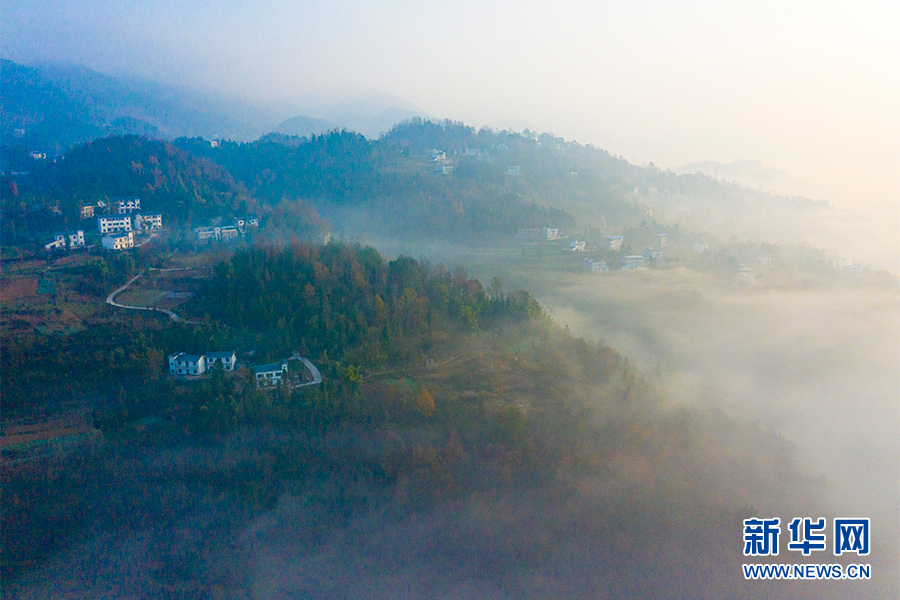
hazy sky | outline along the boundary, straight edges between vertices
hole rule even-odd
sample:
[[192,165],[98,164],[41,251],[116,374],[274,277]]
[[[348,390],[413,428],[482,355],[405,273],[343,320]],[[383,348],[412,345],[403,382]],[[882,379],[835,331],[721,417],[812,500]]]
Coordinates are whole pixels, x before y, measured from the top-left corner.
[[343,2],[266,0],[249,3],[226,0],[91,1],[9,0],[3,4],[3,56],[18,61],[52,60],[80,63],[110,74],[130,73],[171,82],[216,88],[254,100],[310,99],[320,95],[377,90],[404,98],[435,117],[459,119],[476,126],[517,120],[583,143],[592,143],[639,164],[651,161],[665,168],[702,160],[758,159],[825,188],[824,196],[839,205],[898,209],[900,184],[900,7],[897,2],[718,2],[698,0],[602,3],[565,0],[552,3],[481,1],[427,3],[404,0]]

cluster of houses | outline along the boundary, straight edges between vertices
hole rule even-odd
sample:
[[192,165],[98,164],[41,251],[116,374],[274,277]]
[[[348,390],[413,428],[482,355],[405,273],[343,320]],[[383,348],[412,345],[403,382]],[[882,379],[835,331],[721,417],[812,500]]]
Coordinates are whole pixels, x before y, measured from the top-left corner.
[[[177,352],[168,357],[169,370],[171,375],[193,376],[199,376],[215,368],[220,363],[225,371],[234,371],[236,367],[236,355],[234,351],[215,351],[199,355],[188,354],[184,352]],[[257,388],[275,387],[279,385],[288,372],[288,361],[280,361],[274,363],[252,367]]]
[[[162,215],[158,213],[131,215],[140,211],[140,198],[132,197],[116,197],[108,204],[100,199],[96,204],[81,206],[81,219],[93,218],[98,209],[109,210],[111,214],[97,217],[98,232],[102,235],[102,247],[111,250],[122,250],[134,247],[134,232],[162,230]],[[55,233],[54,240],[44,245],[47,250],[81,247],[85,245],[84,230]]]
[[197,239],[202,242],[223,241],[230,241],[243,236],[249,227],[259,227],[259,221],[257,217],[235,217],[232,225],[199,227],[194,229]]

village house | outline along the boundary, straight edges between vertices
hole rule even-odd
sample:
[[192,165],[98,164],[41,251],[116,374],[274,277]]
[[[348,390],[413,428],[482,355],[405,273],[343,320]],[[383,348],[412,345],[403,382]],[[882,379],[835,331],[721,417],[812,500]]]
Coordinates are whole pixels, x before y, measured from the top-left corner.
[[170,374],[175,375],[202,375],[207,369],[207,365],[205,355],[190,355],[183,352],[179,352],[168,356]]
[[624,240],[623,236],[607,236],[605,241],[607,246],[609,250],[616,250],[620,249],[622,245]]
[[589,258],[585,258],[583,261],[583,269],[585,272],[596,273],[610,271],[605,261],[600,260],[600,261]]
[[664,258],[664,252],[660,250],[656,250],[651,247],[649,247],[644,250],[643,254],[644,258],[648,261],[661,260]]
[[116,204],[118,214],[125,214],[140,210],[140,198],[134,197],[116,197],[112,199]]
[[624,257],[624,263],[621,270],[630,270],[642,268],[645,266],[645,257],[642,255],[629,255]]
[[558,228],[552,228],[544,227],[541,231],[541,237],[550,240],[554,240],[559,238],[559,232]]
[[239,230],[242,235],[247,227],[259,227],[259,221],[257,217],[234,217],[234,224]]
[[227,241],[235,239],[242,235],[242,231],[235,225],[230,226],[218,226],[200,227],[193,229],[199,241],[209,242],[214,240],[217,241]]
[[109,250],[121,250],[133,248],[134,246],[133,231],[126,231],[128,232],[113,233],[102,238],[102,247]]
[[582,252],[586,250],[586,242],[584,241],[572,240],[569,246],[570,251],[575,252]]
[[103,234],[122,231],[129,232],[132,230],[132,222],[130,216],[102,216],[98,218],[98,228],[100,233]]
[[80,211],[80,215],[81,219],[86,219],[94,217],[95,205],[87,205],[81,207]]
[[54,239],[54,240],[44,245],[45,248],[48,252],[57,249],[63,249],[66,247],[65,236],[63,233],[56,233]]
[[161,214],[151,214],[143,215],[139,214],[134,217],[134,229],[140,231],[146,230],[149,231],[162,229],[162,218]]
[[541,231],[539,228],[529,228],[527,229],[518,229],[516,236],[516,238],[523,239],[527,239],[532,238],[536,239],[540,237]]
[[521,173],[521,166],[508,166],[507,171],[507,175],[510,176],[519,176]]
[[660,248],[661,247],[668,245],[668,235],[664,233],[656,234],[657,244]]
[[276,386],[281,382],[283,377],[287,374],[288,366],[286,361],[279,362],[253,367],[255,377],[258,388]]
[[232,371],[235,369],[236,361],[236,356],[234,351],[217,352],[209,352],[205,354],[207,369],[213,369],[217,362],[222,364],[225,371]]
[[692,244],[692,251],[699,254],[706,250],[708,250],[709,246],[708,242],[704,242],[700,243],[696,242]]
[[85,245],[84,230],[75,230],[73,231],[61,232],[54,234],[54,240],[44,246],[46,250],[61,249],[65,248],[68,244],[69,248],[82,247]]

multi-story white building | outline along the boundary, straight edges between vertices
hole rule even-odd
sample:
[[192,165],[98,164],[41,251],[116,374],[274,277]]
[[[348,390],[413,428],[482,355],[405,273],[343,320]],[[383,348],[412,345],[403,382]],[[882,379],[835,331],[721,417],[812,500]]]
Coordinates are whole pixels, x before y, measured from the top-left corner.
[[257,217],[234,217],[234,225],[243,233],[246,227],[259,227],[259,221]]
[[664,257],[664,251],[660,250],[653,249],[652,247],[649,247],[644,250],[643,255],[647,261],[662,260]]
[[216,226],[214,227],[200,227],[194,229],[199,241],[227,241],[235,239],[241,235],[242,231],[236,226]]
[[130,216],[102,216],[98,218],[98,228],[100,233],[103,234],[122,231],[132,231],[132,221]]
[[216,363],[220,361],[225,371],[232,371],[235,369],[236,361],[236,356],[234,351],[216,351],[214,352],[209,352],[205,354],[207,369],[213,369]]
[[45,250],[62,249],[68,247],[72,248],[79,247],[83,247],[85,244],[84,234],[83,230],[72,230],[74,231],[61,232],[55,233],[53,241],[45,245]]
[[117,197],[112,199],[116,203],[118,214],[125,214],[140,210],[140,198],[134,197]]
[[134,229],[140,231],[146,230],[149,231],[162,229],[162,218],[161,214],[149,214],[143,215],[139,214],[134,217]]
[[133,232],[129,231],[127,232],[113,233],[102,238],[102,247],[111,250],[120,250],[129,249],[134,247]]
[[559,238],[559,232],[558,228],[552,228],[544,227],[541,231],[541,237],[548,240],[554,240]]
[[205,355],[190,355],[183,352],[179,352],[168,356],[169,364],[170,374],[177,375],[200,375],[206,372],[207,368]]
[[599,261],[589,258],[585,258],[583,261],[583,271],[593,273],[603,272],[610,271],[605,261]]
[[57,233],[54,237],[54,240],[44,245],[46,251],[51,251],[57,249],[62,249],[66,247],[66,243],[65,234],[61,233]]
[[264,387],[277,386],[282,380],[283,376],[287,374],[288,366],[285,360],[280,362],[258,366],[253,368],[257,385],[257,387]]
[[621,270],[627,270],[638,269],[644,267],[645,259],[643,255],[629,255],[624,257],[624,263]]
[[616,250],[620,249],[622,245],[624,240],[623,236],[609,236],[605,239],[609,250]]

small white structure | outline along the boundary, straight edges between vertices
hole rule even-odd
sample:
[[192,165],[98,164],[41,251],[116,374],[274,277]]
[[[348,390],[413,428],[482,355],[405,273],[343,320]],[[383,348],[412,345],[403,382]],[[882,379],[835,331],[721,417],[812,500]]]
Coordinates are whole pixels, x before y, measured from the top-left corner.
[[117,197],[112,199],[116,203],[118,215],[125,214],[140,210],[140,198],[134,197]]
[[64,249],[66,246],[65,234],[61,233],[57,233],[54,237],[54,240],[44,245],[45,248],[48,252],[57,249]]
[[161,214],[151,214],[143,215],[139,214],[134,217],[134,229],[140,231],[147,230],[145,231],[162,230],[162,218]]
[[661,247],[668,245],[668,235],[664,233],[661,233],[656,235],[657,240],[657,244],[660,248]]
[[558,228],[552,228],[544,227],[541,231],[541,237],[547,240],[554,240],[559,238],[559,232]]
[[569,247],[570,251],[575,252],[582,252],[586,250],[586,243],[587,242],[583,241],[574,240],[570,242]]
[[130,216],[102,216],[98,218],[98,228],[100,233],[103,234],[122,231],[132,231],[132,221]]
[[630,270],[642,268],[645,266],[645,259],[643,255],[629,255],[624,257],[624,262],[622,270]]
[[767,255],[760,255],[756,257],[756,262],[759,264],[766,264],[771,262],[771,256]]
[[521,166],[508,166],[507,171],[507,175],[510,176],[519,176],[521,173]]
[[243,235],[247,227],[259,227],[259,221],[257,217],[234,217],[234,224]]
[[287,374],[288,366],[286,361],[253,367],[257,386],[258,388],[276,386],[282,381],[283,376]]
[[609,250],[616,250],[620,249],[622,245],[624,240],[623,236],[607,236],[606,240],[606,244]]
[[585,272],[596,273],[610,271],[605,261],[599,261],[589,258],[584,258],[583,261],[583,269]]
[[170,374],[175,375],[202,375],[207,369],[207,365],[205,355],[190,355],[183,352],[179,352],[168,356],[169,364]]
[[133,248],[134,246],[133,232],[129,231],[128,232],[116,233],[111,234],[102,238],[102,247],[111,250],[121,250]]
[[86,219],[94,217],[95,205],[87,205],[81,207],[80,211],[80,215],[81,219]]
[[49,251],[55,249],[62,249],[68,247],[72,248],[79,247],[83,247],[85,243],[84,233],[83,230],[75,230],[71,231],[55,233],[53,241],[45,245],[45,249]]
[[656,250],[651,247],[649,247],[644,250],[643,255],[647,261],[656,261],[664,259],[664,252],[660,250]]
[[217,362],[221,363],[225,371],[232,371],[235,369],[236,359],[236,354],[232,351],[214,351],[214,352],[205,353],[206,367],[209,371],[214,368]]
[[708,250],[709,246],[708,242],[696,242],[692,244],[692,251],[699,254],[706,250]]

